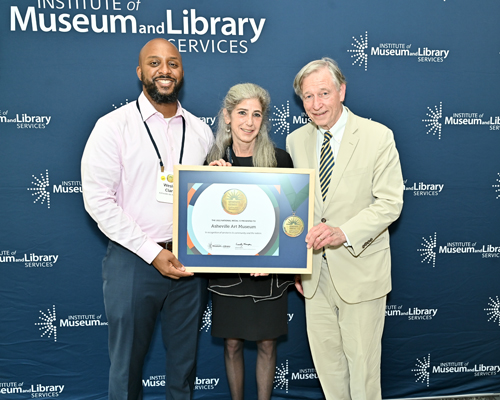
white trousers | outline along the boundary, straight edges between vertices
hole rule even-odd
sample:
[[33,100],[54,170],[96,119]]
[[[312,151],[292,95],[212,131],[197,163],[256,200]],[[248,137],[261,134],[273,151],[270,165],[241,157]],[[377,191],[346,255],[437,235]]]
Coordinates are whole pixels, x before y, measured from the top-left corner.
[[306,314],[308,338],[315,367],[324,393],[327,400],[381,400],[380,378],[381,342],[385,316],[386,296],[372,300],[354,304],[347,303],[342,300],[336,290],[330,275],[327,262],[323,260],[319,285],[316,292],[311,299],[306,299]]

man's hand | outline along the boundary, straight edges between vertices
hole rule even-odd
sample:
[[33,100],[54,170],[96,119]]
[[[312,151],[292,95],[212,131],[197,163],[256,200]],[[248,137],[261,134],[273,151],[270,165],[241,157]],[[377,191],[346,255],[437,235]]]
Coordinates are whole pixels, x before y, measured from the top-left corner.
[[210,162],[209,166],[219,166],[228,167],[232,166],[232,164],[222,159],[218,159],[220,160],[217,160]]
[[332,227],[327,225],[323,223],[321,223],[311,228],[311,229],[306,236],[305,240],[307,243],[307,247],[308,249],[312,247],[316,250],[318,250],[326,246],[338,246],[346,242],[346,238],[344,234],[340,228],[336,227]]
[[167,250],[162,249],[155,259],[152,261],[152,265],[164,276],[174,279],[178,279],[182,277],[186,277],[194,275],[192,272],[186,272],[185,268],[171,252]]
[[302,285],[301,280],[301,276],[302,275],[299,274],[295,275],[295,286],[298,292],[304,296],[303,286]]

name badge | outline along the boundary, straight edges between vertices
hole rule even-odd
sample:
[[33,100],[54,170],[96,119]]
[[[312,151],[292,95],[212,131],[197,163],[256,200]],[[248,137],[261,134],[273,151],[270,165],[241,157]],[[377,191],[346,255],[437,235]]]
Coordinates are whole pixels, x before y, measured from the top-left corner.
[[169,203],[173,203],[174,178],[173,172],[169,172],[165,171],[163,172],[159,171],[158,175],[156,197],[157,201],[162,202]]

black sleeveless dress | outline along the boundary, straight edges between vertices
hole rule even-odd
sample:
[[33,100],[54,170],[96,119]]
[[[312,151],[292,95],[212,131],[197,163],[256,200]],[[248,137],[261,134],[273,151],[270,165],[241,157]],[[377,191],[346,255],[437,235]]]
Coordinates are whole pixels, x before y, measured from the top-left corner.
[[[288,306],[287,297],[287,288],[294,283],[293,276],[286,274],[272,274],[266,277],[252,277],[248,274],[213,274],[209,281],[209,289],[212,293],[212,325],[211,332],[212,336],[224,338],[235,338],[256,341],[276,338],[288,332],[287,313]],[[285,168],[293,168],[293,164],[289,155],[283,150],[275,148],[278,167]],[[232,162],[233,166],[252,166],[252,157],[233,157]]]

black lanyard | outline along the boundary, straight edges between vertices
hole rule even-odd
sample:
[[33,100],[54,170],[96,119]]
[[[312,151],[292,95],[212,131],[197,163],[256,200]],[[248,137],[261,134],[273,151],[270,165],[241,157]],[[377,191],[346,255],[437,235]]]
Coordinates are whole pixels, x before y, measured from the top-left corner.
[[232,145],[231,145],[226,148],[226,157],[229,163],[233,164],[233,156]]
[[234,166],[241,166],[240,162],[239,162],[237,157],[235,154],[233,148],[232,150],[232,145],[231,145],[226,148],[226,155],[228,162],[229,162]]
[[[136,104],[148,134],[157,154],[159,161],[160,166],[161,168],[161,172],[164,172],[164,167],[160,153],[147,124],[143,119],[139,104],[137,99]],[[185,120],[183,116],[181,115],[183,126],[182,142],[181,147],[180,153],[179,164],[182,164],[183,155],[185,140],[185,129],[186,129],[185,125]]]

